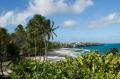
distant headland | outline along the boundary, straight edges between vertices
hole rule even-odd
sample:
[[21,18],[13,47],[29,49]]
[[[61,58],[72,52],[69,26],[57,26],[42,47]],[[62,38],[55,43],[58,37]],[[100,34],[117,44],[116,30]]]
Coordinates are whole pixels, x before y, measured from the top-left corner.
[[67,43],[63,45],[64,47],[69,48],[75,48],[80,47],[93,46],[97,46],[104,45],[104,43],[100,43],[92,42],[70,42],[72,43]]

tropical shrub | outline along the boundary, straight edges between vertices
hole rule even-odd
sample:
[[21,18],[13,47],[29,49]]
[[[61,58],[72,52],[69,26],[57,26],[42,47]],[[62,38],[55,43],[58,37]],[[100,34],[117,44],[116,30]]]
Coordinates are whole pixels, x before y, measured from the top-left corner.
[[44,62],[32,60],[24,60],[20,62],[12,68],[13,72],[12,71],[11,78],[14,79],[120,79],[120,54],[114,55],[111,53],[110,53],[106,55],[102,55],[95,53],[89,53],[83,56],[80,56],[76,58],[74,58],[66,57],[66,59],[61,61],[53,62]]
[[112,53],[115,55],[115,54],[119,53],[119,50],[116,48],[111,48],[107,53],[107,54]]

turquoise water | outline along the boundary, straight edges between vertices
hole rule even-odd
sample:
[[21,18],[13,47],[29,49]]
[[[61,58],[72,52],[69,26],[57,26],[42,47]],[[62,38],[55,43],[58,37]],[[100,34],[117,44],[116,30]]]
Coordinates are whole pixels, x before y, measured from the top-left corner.
[[91,46],[81,47],[79,48],[87,49],[92,51],[96,50],[100,52],[102,54],[109,51],[111,48],[118,48],[116,49],[120,50],[120,44],[104,44],[106,45],[96,46]]

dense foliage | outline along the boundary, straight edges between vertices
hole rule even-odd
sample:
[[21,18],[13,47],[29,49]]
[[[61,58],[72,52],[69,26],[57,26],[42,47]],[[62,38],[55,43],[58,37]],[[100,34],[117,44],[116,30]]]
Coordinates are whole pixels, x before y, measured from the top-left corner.
[[8,35],[6,29],[2,28],[0,28],[0,70],[2,74],[3,75],[4,75],[3,72],[3,65],[2,67],[4,60],[5,62],[5,58],[7,53],[6,52],[7,46],[8,42],[7,44],[8,39]]
[[67,57],[65,60],[54,62],[43,62],[31,60],[24,60],[22,61],[18,64],[13,67],[13,73],[11,74],[11,78],[14,79],[120,79],[120,54],[114,54],[110,53],[106,55],[100,55],[96,53],[88,53],[87,55],[81,56],[77,58],[71,58]]
[[[49,19],[47,19],[43,16],[39,15],[35,15],[34,17],[29,20],[26,26],[26,27],[19,24],[16,28],[14,33],[8,33],[6,29],[4,28],[0,28],[0,73],[0,79],[4,78],[4,72],[10,69],[9,66],[12,67],[12,71],[11,78],[14,79],[120,79],[120,54],[118,53],[119,51],[115,48],[111,49],[106,55],[100,55],[96,53],[88,53],[87,55],[81,56],[77,58],[70,58],[68,57],[64,60],[55,62],[51,61],[47,61],[47,50],[50,49],[54,49],[62,47],[67,47],[69,48],[74,46],[71,44],[66,43],[50,42],[56,34],[53,32],[59,27],[54,27],[54,22],[53,22]],[[44,62],[32,60],[24,59],[24,56],[28,56],[33,55],[36,57],[36,56],[41,54],[44,55]]]
[[[0,76],[4,76],[4,75],[3,71],[4,72],[8,70],[8,65],[12,64],[11,63],[15,64],[20,60],[20,56],[28,56],[32,55],[33,57],[33,54],[36,58],[37,55],[44,55],[44,60],[45,60],[47,55],[48,45],[51,39],[53,39],[54,35],[55,37],[56,35],[54,31],[59,27],[54,27],[54,22],[49,19],[45,18],[44,16],[38,15],[34,15],[28,22],[26,26],[20,25],[22,24],[17,25],[17,26],[14,33],[8,33],[6,29],[0,27]],[[52,42],[51,44],[53,45],[49,45],[49,48],[53,48],[51,46],[55,45]],[[7,65],[6,63],[7,61]],[[5,66],[4,64],[5,62]]]

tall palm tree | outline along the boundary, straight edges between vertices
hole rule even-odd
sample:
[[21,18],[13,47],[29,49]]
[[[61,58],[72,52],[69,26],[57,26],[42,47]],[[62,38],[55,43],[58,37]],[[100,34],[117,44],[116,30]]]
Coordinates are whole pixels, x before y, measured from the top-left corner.
[[47,60],[47,54],[48,44],[49,40],[54,38],[54,36],[57,36],[55,32],[54,32],[58,27],[59,26],[55,27],[54,24],[53,20],[51,23],[50,19],[46,19],[48,20],[45,20],[44,26],[45,28],[44,37],[45,51],[45,55],[44,59]]
[[[52,22],[48,19],[47,19],[43,16],[39,15],[35,15],[29,22],[27,26],[27,31],[29,34],[29,36],[33,36],[33,38],[29,38],[32,39],[34,38],[34,46],[35,54],[35,56],[37,51],[39,51],[35,49],[38,49],[38,45],[39,43],[42,48],[44,46],[45,51],[44,60],[46,57],[45,56],[47,55],[46,51],[47,52],[48,41],[52,38],[53,38],[54,34],[56,37],[56,33],[55,35],[54,30],[55,30],[59,27],[54,28],[54,22]],[[40,42],[44,42],[44,45],[42,43]],[[33,40],[30,41],[32,42]]]
[[[34,51],[35,57],[36,59],[36,54],[38,51],[38,45],[40,42],[39,43],[40,40],[38,39],[41,39],[41,36],[43,32],[42,27],[41,29],[42,22],[44,19],[44,17],[39,15],[35,15],[29,22],[26,29],[27,31],[27,36],[29,39],[27,40],[31,41],[28,43],[31,43],[29,46],[31,49],[33,45],[34,47]],[[33,39],[34,39],[34,40],[33,41]]]
[[0,29],[0,67],[2,75],[4,75],[3,70],[3,64],[5,57],[4,56],[6,55],[6,51],[8,40],[8,34],[6,30],[7,29],[1,28]]
[[26,32],[22,25],[20,23],[15,30],[15,34],[16,44],[20,49],[20,53],[21,51],[23,54],[23,50],[26,39]]

